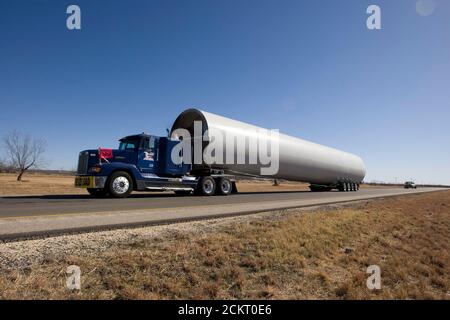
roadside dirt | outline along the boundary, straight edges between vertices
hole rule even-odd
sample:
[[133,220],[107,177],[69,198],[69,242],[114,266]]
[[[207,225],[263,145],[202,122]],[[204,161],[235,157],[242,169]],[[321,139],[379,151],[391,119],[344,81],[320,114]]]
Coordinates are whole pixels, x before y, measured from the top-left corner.
[[[318,209],[296,209],[258,214],[248,216],[154,227],[110,231],[0,244],[0,298],[7,299],[321,299],[450,299],[450,190],[430,193],[402,196],[356,203],[351,205],[322,207]],[[66,269],[70,264],[81,267],[81,291],[71,291],[66,288]],[[375,264],[381,268],[381,290],[369,290],[366,285],[367,267]]]

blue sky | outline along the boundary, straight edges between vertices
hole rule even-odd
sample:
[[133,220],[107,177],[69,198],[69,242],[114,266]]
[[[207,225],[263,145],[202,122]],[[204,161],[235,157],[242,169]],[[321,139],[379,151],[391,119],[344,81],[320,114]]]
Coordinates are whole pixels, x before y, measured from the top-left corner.
[[[417,13],[415,0],[382,1],[346,0],[339,1],[261,0],[69,1],[14,1],[0,0],[0,137],[15,128],[48,141],[49,168],[75,168],[78,151],[88,148],[114,147],[121,136],[141,132],[163,135],[180,111],[188,107],[194,107],[268,128],[276,128],[285,133],[358,154],[365,160],[368,180],[401,181],[412,178],[418,182],[450,184],[450,2],[446,0],[420,0],[434,2],[436,10],[426,17]],[[66,7],[71,4],[80,5],[82,14],[82,30],[70,31],[66,28]],[[382,15],[382,30],[369,31],[366,26],[366,9],[371,4],[380,5]]]

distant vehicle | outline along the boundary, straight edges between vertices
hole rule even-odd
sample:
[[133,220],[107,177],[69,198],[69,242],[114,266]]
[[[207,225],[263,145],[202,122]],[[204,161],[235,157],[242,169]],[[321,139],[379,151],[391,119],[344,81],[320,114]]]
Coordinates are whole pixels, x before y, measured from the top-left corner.
[[405,181],[404,188],[407,189],[412,188],[416,189],[417,187],[415,183],[411,181],[407,181],[406,183]]

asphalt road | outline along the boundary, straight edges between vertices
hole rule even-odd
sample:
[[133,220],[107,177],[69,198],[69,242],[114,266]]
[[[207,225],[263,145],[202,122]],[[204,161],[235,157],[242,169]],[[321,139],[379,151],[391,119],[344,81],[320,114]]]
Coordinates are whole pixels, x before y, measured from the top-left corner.
[[178,221],[217,217],[271,210],[327,204],[422,192],[441,190],[436,188],[408,189],[395,188],[385,189],[368,188],[353,192],[315,192],[244,193],[228,196],[201,197],[193,196],[176,196],[170,193],[153,195],[136,193],[132,197],[125,199],[97,199],[82,195],[39,196],[6,197],[0,198],[0,239],[12,238],[28,235],[50,234],[77,231],[87,231],[137,225],[158,224]]

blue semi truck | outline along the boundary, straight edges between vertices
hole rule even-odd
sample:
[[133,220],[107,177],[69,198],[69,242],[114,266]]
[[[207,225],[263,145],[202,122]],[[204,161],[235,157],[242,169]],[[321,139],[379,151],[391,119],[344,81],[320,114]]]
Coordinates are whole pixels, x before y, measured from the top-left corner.
[[361,158],[353,154],[286,135],[270,133],[265,129],[196,109],[187,109],[178,116],[172,126],[169,137],[162,137],[145,134],[127,136],[121,139],[118,149],[107,149],[87,150],[80,152],[75,187],[85,188],[92,196],[128,197],[132,191],[159,191],[170,190],[180,195],[185,195],[193,193],[206,196],[219,195],[228,195],[237,191],[235,177],[282,179],[310,183],[310,191],[330,191],[334,189],[341,191],[357,191],[366,171],[365,166]]
[[97,197],[103,197],[107,196],[121,198],[129,196],[132,191],[161,191],[170,190],[179,195],[197,194],[206,196],[217,195],[228,195],[237,191],[234,177],[226,174],[221,170],[202,167],[201,169],[193,170],[192,164],[175,164],[172,160],[171,155],[173,148],[181,141],[163,137],[154,136],[142,133],[125,137],[119,140],[119,149],[97,149],[80,151],[75,186],[79,188],[86,188],[90,195]]

